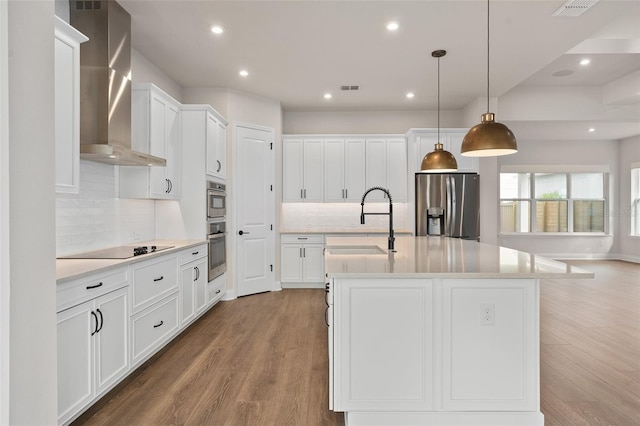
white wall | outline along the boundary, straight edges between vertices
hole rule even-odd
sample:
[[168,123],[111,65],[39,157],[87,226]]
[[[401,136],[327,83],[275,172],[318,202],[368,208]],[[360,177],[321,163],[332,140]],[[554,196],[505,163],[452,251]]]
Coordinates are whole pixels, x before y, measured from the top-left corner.
[[54,142],[54,43],[54,0],[41,1],[10,1],[8,6],[9,66],[9,153],[10,277],[10,368],[9,422],[13,425],[57,424],[57,373],[55,251]]
[[56,256],[65,255],[127,244],[137,241],[147,241],[155,238],[155,223],[154,200],[119,199],[118,176],[118,166],[89,161],[80,160],[80,194],[56,194]]
[[9,257],[10,253],[9,190],[9,116],[8,93],[8,30],[8,9],[6,1],[0,1],[0,424],[9,424],[9,389],[10,367],[9,359],[10,351],[10,266]]
[[[361,134],[365,133],[376,134],[405,134],[410,128],[428,128],[437,127],[437,111],[371,111],[367,112],[359,111],[325,111],[321,112],[285,112],[283,134]],[[452,127],[462,127],[462,111],[440,111],[440,128]]]
[[145,57],[136,50],[132,48],[131,51],[131,59],[132,75],[131,79],[133,83],[153,83],[178,101],[182,101],[182,88],[170,77],[152,63]]
[[620,173],[619,180],[619,208],[611,213],[617,218],[619,222],[618,234],[619,238],[618,250],[621,258],[637,262],[640,262],[640,237],[634,237],[630,236],[631,229],[630,218],[630,197],[631,193],[630,178],[631,163],[640,163],[640,136],[636,136],[619,142],[619,169]]
[[[521,138],[518,141],[518,150],[516,154],[498,157],[498,167],[509,165],[552,165],[556,166],[567,165],[582,165],[605,166],[609,168],[609,195],[610,209],[618,209],[618,195],[616,189],[618,185],[619,158],[617,141],[563,141],[559,143],[555,141],[538,141]],[[498,244],[524,251],[557,258],[608,258],[617,256],[617,222],[614,217],[610,224],[610,231],[614,235],[600,236],[503,235],[499,235]],[[481,197],[490,197],[492,205],[496,206],[494,217],[498,221],[497,210],[499,191],[497,183],[490,189],[485,187]],[[487,214],[480,212],[486,220]]]

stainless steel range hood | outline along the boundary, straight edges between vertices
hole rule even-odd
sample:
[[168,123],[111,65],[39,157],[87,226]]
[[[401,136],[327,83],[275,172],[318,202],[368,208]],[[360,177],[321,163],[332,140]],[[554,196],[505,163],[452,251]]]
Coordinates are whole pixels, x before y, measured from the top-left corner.
[[131,150],[131,16],[114,0],[70,0],[70,24],[87,36],[90,40],[81,45],[80,58],[80,155],[83,159],[124,166],[166,166],[166,160],[152,155]]

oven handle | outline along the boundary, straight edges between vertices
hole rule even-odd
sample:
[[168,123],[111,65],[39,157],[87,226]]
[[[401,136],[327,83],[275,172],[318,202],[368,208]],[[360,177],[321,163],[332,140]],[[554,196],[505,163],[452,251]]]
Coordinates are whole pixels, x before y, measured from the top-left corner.
[[224,237],[226,233],[217,233],[215,234],[211,234],[207,236],[207,239],[210,240],[221,238],[225,238]]

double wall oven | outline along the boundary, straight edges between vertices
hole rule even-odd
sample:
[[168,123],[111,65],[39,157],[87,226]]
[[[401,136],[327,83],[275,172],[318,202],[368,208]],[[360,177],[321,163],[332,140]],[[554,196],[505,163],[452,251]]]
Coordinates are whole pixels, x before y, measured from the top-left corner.
[[207,229],[208,251],[208,282],[222,274],[226,271],[226,225],[225,221],[226,211],[226,185],[209,181],[207,183]]

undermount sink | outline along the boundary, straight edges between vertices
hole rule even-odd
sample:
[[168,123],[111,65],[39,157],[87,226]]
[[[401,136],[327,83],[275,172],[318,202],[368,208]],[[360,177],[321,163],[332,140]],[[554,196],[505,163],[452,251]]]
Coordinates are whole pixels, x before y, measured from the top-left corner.
[[326,249],[330,254],[337,255],[347,255],[351,254],[355,255],[372,254],[386,254],[386,251],[375,245],[343,245],[339,246],[327,246]]

